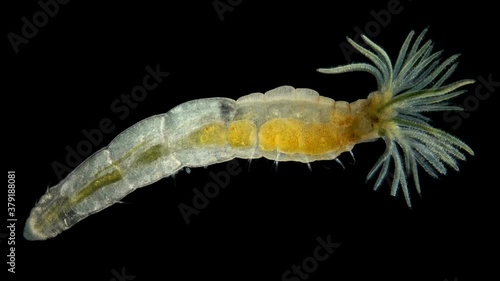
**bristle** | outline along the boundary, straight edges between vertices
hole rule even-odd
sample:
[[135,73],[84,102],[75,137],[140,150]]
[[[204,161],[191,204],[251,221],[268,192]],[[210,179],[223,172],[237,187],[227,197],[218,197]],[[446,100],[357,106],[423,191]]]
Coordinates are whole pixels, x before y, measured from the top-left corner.
[[[377,94],[391,97],[376,110],[382,114],[387,113],[379,119],[386,123],[381,125],[381,136],[386,144],[386,150],[376,163],[367,176],[367,180],[371,179],[378,173],[373,189],[378,189],[385,178],[392,174],[391,195],[396,195],[401,188],[407,204],[411,207],[410,195],[407,180],[411,176],[419,196],[421,192],[419,180],[418,167],[422,168],[426,173],[436,178],[440,175],[446,175],[449,166],[455,170],[459,170],[458,161],[465,160],[465,153],[474,154],[470,147],[455,137],[443,131],[429,125],[430,119],[422,114],[426,112],[459,110],[463,108],[448,104],[447,101],[466,92],[458,89],[475,81],[467,79],[442,86],[456,69],[458,55],[453,55],[442,62],[441,57],[442,51],[433,52],[433,43],[430,39],[423,44],[426,29],[411,43],[415,32],[410,32],[402,46],[395,64],[393,66],[386,52],[365,36],[361,37],[371,50],[360,46],[352,40],[348,39],[355,49],[368,58],[373,64],[358,63],[326,69],[319,69],[318,71],[331,74],[355,71],[364,71],[373,74],[377,80],[378,86]],[[395,169],[392,173],[388,172],[391,166]]]

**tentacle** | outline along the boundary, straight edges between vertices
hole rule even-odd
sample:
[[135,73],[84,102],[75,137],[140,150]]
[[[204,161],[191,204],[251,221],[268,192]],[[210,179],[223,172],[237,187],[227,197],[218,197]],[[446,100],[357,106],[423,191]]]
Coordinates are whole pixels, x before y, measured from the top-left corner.
[[[442,86],[455,70],[457,65],[456,61],[459,55],[454,55],[441,62],[442,51],[432,52],[433,44],[431,39],[423,43],[427,28],[412,42],[414,31],[410,32],[402,46],[394,67],[384,50],[364,36],[362,38],[374,52],[368,50],[349,40],[352,45],[373,63],[372,67],[365,63],[359,63],[335,67],[326,70],[321,68],[322,73],[338,73],[350,71],[366,71],[374,74],[378,84],[378,91],[370,95],[369,99],[375,126],[386,143],[386,150],[368,174],[367,179],[371,179],[378,172],[378,177],[373,188],[378,189],[384,179],[392,175],[392,183],[391,194],[395,196],[398,190],[402,188],[407,205],[411,206],[410,196],[407,181],[408,177],[412,176],[417,193],[421,193],[418,171],[418,166],[435,178],[440,174],[446,175],[448,166],[458,171],[458,160],[465,160],[464,152],[473,155],[472,149],[463,142],[448,133],[433,127],[429,124],[431,120],[422,113],[436,111],[463,110],[460,107],[449,105],[447,101],[466,92],[458,89],[475,81],[470,79],[465,79]],[[394,170],[391,174],[388,168],[392,165]]]

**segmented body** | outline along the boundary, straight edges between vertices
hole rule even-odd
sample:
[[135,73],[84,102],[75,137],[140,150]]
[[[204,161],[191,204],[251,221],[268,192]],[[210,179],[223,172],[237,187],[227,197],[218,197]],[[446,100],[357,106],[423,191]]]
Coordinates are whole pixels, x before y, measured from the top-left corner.
[[432,54],[429,42],[420,46],[424,31],[417,39],[411,49],[407,51],[413,32],[407,38],[394,67],[383,50],[364,36],[363,40],[376,52],[371,52],[350,40],[351,44],[373,62],[375,66],[363,63],[318,70],[325,73],[338,73],[352,71],[367,71],[375,76],[380,88],[363,99],[350,103],[321,96],[312,89],[295,89],[289,86],[279,87],[264,94],[254,93],[235,100],[224,98],[212,98],[189,101],[174,108],[166,113],[150,117],[136,124],[117,136],[108,146],[93,154],[58,184],[50,188],[33,209],[26,223],[24,237],[30,240],[42,240],[53,237],[86,217],[115,203],[134,190],[169,176],[184,167],[199,167],[227,161],[234,158],[250,159],[263,157],[278,161],[294,161],[306,163],[318,160],[330,160],[347,151],[351,151],[355,144],[381,138],[387,143],[387,149],[369,174],[368,179],[380,170],[375,189],[388,174],[389,165],[393,162],[394,170],[391,192],[395,196],[399,188],[403,190],[407,202],[410,207],[407,179],[412,174],[417,191],[420,192],[417,167],[421,167],[431,175],[446,174],[446,165],[458,170],[456,159],[465,160],[463,152],[474,153],[467,145],[449,134],[430,126],[422,112],[441,110],[456,110],[460,108],[447,105],[445,101],[464,92],[457,89],[474,81],[464,80],[440,87],[455,68],[454,56],[440,64],[439,53]]
[[245,96],[236,101],[224,98],[213,98],[196,100],[184,103],[163,114],[150,117],[134,125],[115,138],[108,146],[91,156],[67,177],[40,199],[28,223],[30,227],[26,235],[35,239],[45,239],[56,235],[92,213],[97,212],[114,203],[135,189],[144,186],[171,175],[184,167],[198,167],[227,161],[236,157],[246,159],[265,157],[270,160],[307,162],[335,159],[340,153],[351,150],[356,143],[376,137],[371,130],[372,126],[365,113],[366,100],[359,100],[353,103],[339,102],[319,95],[316,91],[283,86],[262,94],[256,93]]

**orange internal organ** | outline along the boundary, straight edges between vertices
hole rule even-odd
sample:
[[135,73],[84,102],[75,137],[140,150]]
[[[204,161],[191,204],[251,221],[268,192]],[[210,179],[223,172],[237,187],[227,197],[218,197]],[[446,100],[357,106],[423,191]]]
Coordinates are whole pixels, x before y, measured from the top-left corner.
[[335,114],[330,122],[322,123],[307,122],[293,118],[278,118],[270,120],[263,124],[259,130],[259,145],[261,150],[266,151],[277,151],[290,154],[296,153],[312,155],[317,155],[335,151],[345,151],[347,147],[354,144],[357,140],[351,126],[354,120],[353,116],[349,114],[345,115]]
[[197,145],[205,146],[216,145],[226,145],[226,130],[224,122],[217,122],[215,123],[211,123],[204,126],[195,131],[189,135],[188,141]]
[[230,123],[227,133],[227,138],[229,145],[233,147],[244,148],[250,148],[254,147],[257,141],[257,131],[256,126],[253,121],[247,120],[238,120]]

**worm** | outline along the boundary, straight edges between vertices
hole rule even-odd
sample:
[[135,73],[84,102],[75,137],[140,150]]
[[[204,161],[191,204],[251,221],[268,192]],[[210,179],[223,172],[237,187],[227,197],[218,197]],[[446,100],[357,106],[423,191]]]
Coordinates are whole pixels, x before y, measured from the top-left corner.
[[333,74],[356,71],[368,72],[375,77],[379,87],[365,98],[353,102],[337,101],[320,95],[311,89],[282,86],[264,93],[252,93],[236,100],[225,98],[207,98],[185,102],[165,113],[146,118],[122,132],[106,146],[89,157],[60,182],[47,190],[32,210],[24,228],[24,237],[28,240],[43,240],[54,237],[83,219],[117,202],[135,189],[149,185],[186,167],[199,167],[227,161],[236,158],[248,159],[265,158],[277,161],[293,161],[305,163],[321,160],[334,160],[342,153],[351,151],[356,144],[381,139],[386,143],[386,149],[366,177],[375,180],[374,189],[379,188],[386,177],[392,177],[391,195],[396,196],[401,189],[406,202],[411,209],[409,185],[412,180],[417,193],[421,193],[418,170],[422,170],[433,177],[446,174],[449,167],[458,171],[458,160],[465,160],[467,154],[473,155],[472,149],[459,139],[430,125],[431,119],[424,114],[428,112],[463,109],[449,104],[449,100],[464,93],[460,88],[475,81],[468,79],[444,84],[457,67],[458,54],[442,60],[440,52],[433,52],[432,40],[423,41],[427,28],[413,40],[415,32],[411,31],[405,40],[394,64],[382,48],[363,35],[364,47],[347,37],[348,42],[372,63],[353,63],[336,67],[318,69],[319,73]]

